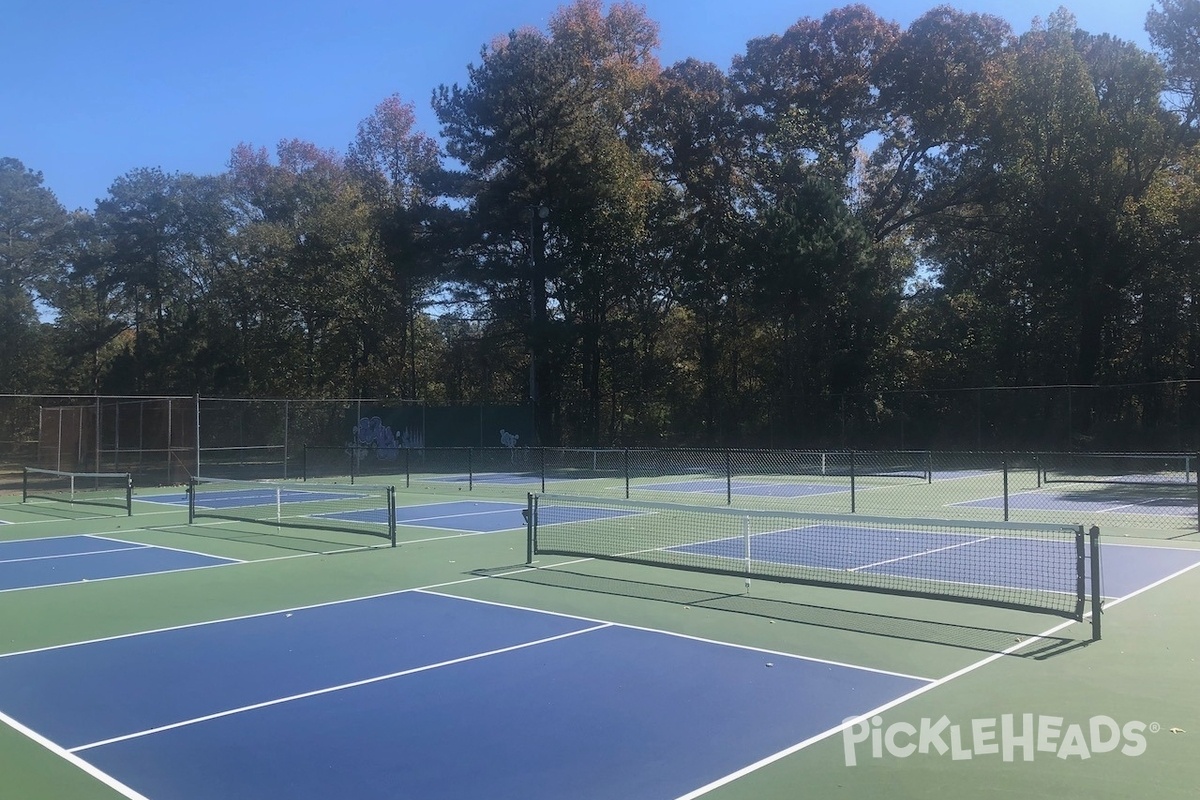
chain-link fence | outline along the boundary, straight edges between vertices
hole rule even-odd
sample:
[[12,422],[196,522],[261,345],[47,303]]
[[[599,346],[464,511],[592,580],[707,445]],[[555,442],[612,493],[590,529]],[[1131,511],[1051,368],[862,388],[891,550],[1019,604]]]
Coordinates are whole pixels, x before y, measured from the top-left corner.
[[[1173,381],[1112,386],[1079,385],[971,388],[938,390],[900,390],[853,394],[834,394],[805,400],[804,407],[795,409],[791,419],[803,420],[809,445],[883,449],[930,448],[948,450],[982,450],[1143,451],[1148,450],[1193,451],[1200,449],[1200,381]],[[781,422],[776,443],[782,438],[786,426]]]
[[401,452],[433,443],[439,446],[524,446],[532,441],[532,416],[529,408],[516,406],[428,408],[422,404],[382,398],[326,399],[252,399],[248,398],[0,395],[0,490],[19,491],[21,470],[25,466],[71,472],[131,472],[138,486],[181,485],[194,476],[241,479],[290,479],[304,476],[306,468],[321,469],[319,459],[333,459],[327,470],[343,474],[360,469],[377,473],[391,471]]
[[163,397],[0,396],[0,490],[18,487],[20,471],[25,466],[69,472],[132,473],[140,485],[183,483],[196,461],[195,398]]
[[355,460],[345,449],[309,449],[305,478],[317,480],[335,477],[385,477],[400,487],[439,492],[469,491],[481,496],[519,499],[528,491],[692,505],[792,510],[820,513],[996,521],[1044,522],[1157,532],[1164,537],[1189,536],[1198,530],[1200,507],[1194,456],[1182,454],[1098,454],[908,451],[768,451],[700,449],[422,448],[400,450],[393,462]]
[[[932,449],[850,450],[791,450],[531,447],[528,409],[461,407],[441,410],[384,399],[277,400],[177,397],[4,396],[0,398],[0,489],[19,491],[22,466],[68,471],[131,472],[137,486],[178,485],[197,475],[218,478],[319,479],[333,477],[391,479],[397,486],[442,491],[470,491],[512,497],[534,490],[694,504],[796,509],[824,513],[857,513],[962,519],[1060,522],[1174,532],[1197,529],[1196,460],[1186,451],[1156,453],[986,450],[959,452]],[[436,446],[444,438],[478,445]]]

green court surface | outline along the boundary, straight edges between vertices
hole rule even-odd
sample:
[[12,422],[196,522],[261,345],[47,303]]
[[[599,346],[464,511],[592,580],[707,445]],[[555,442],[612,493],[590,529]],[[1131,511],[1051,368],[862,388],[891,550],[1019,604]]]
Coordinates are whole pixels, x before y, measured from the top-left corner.
[[[541,486],[518,479],[464,483],[391,477],[398,487],[398,545],[347,529],[216,518],[190,523],[182,487],[137,490],[132,517],[114,508],[0,495],[0,562],[15,572],[0,589],[0,661],[31,651],[414,589],[455,597],[754,648],[765,672],[790,655],[917,680],[919,689],[898,694],[853,728],[824,727],[818,734],[747,757],[739,767],[669,796],[740,800],[768,798],[909,797],[1195,798],[1200,792],[1200,691],[1200,629],[1193,618],[1200,587],[1200,542],[1193,520],[1164,516],[1161,526],[1066,501],[1038,508],[1038,520],[1101,527],[1106,602],[1101,640],[1093,640],[1091,622],[976,603],[752,579],[597,558],[539,555],[528,565],[527,530],[519,511]],[[89,752],[70,753],[0,702],[0,797],[27,800],[143,797],[88,762]],[[964,475],[952,482],[864,480],[886,503],[865,492],[857,513],[984,519],[996,509],[970,503],[994,496],[995,476]],[[69,539],[101,547],[198,559],[87,579],[62,572],[52,560],[50,578],[30,577],[20,552],[5,560],[5,545],[56,547]],[[540,702],[547,687],[530,679],[519,704],[578,729],[580,747],[620,751],[621,745],[567,707]],[[720,506],[729,498],[678,478],[652,480],[634,500]],[[555,772],[536,735],[514,728],[512,737],[529,736],[517,758],[490,765],[536,786]],[[759,507],[844,514],[844,496],[812,491],[759,495]],[[304,745],[308,758],[345,757],[334,727]],[[625,499],[620,484],[584,481],[573,487],[580,495]],[[660,714],[617,690],[605,702],[625,715]],[[689,732],[697,741],[718,742],[745,734],[716,723]],[[492,520],[452,526],[437,511],[455,504],[459,518]],[[357,764],[332,758],[330,769],[352,775]],[[657,753],[622,753],[622,757],[653,764]],[[595,797],[607,797],[604,776],[591,782]],[[1001,728],[1010,723],[1018,729],[1006,742]],[[571,673],[553,678],[570,688]]]

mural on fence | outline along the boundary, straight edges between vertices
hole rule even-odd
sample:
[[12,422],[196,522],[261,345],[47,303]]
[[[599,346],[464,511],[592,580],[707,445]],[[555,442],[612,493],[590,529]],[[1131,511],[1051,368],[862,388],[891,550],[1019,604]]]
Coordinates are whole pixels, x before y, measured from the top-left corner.
[[408,448],[443,447],[504,447],[513,451],[537,445],[530,408],[520,406],[437,406],[364,404],[350,412],[346,420],[352,429],[350,446],[355,451],[363,449],[376,458],[394,460],[400,456],[398,451]]
[[351,431],[350,451],[359,463],[373,456],[378,461],[397,461],[401,448],[418,448],[424,446],[423,436],[419,430],[408,428],[402,429],[398,438],[391,427],[383,422],[380,416],[361,417]]

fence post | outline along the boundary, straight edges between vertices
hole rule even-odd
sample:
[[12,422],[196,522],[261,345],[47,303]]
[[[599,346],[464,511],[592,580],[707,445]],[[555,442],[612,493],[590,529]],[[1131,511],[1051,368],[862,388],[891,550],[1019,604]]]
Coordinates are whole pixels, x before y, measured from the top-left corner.
[[851,513],[856,513],[856,466],[855,464],[856,458],[854,450],[849,450],[849,457],[850,489],[851,508],[850,509]]
[[1005,522],[1009,522],[1009,485],[1008,462],[1006,458],[1002,460],[1003,488],[1003,518]]
[[726,449],[724,455],[724,460],[727,496],[727,505],[732,505],[732,490],[731,467],[731,458],[729,449]]

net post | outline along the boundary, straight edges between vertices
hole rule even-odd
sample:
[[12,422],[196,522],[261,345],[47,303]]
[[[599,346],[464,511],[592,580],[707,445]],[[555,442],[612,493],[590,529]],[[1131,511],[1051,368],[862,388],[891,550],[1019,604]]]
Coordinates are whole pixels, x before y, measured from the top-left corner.
[[1090,598],[1091,608],[1092,638],[1094,642],[1101,639],[1102,592],[1101,579],[1100,547],[1099,543],[1100,531],[1098,526],[1092,526],[1088,533],[1090,556],[1090,564],[1091,594]]
[[623,466],[625,491],[624,495],[627,500],[630,498],[630,468],[629,449],[627,446],[623,451]]
[[926,451],[926,462],[927,482],[930,486],[933,482],[933,451],[931,450]]
[[746,593],[749,593],[751,585],[752,564],[751,555],[750,528],[750,520],[749,516],[743,516],[743,523],[744,554],[745,568],[745,585]]
[[125,497],[127,516],[132,516],[133,512],[132,499],[133,501],[133,490],[134,486],[132,473],[126,473],[126,485],[125,489],[126,493]]
[[349,450],[348,460],[349,459],[348,469],[350,478],[350,483],[352,486],[355,482],[355,478],[356,466],[358,458],[358,454],[357,441]]
[[1079,525],[1075,527],[1076,573],[1076,590],[1075,594],[1076,606],[1075,620],[1083,621],[1085,617],[1085,610],[1087,599],[1086,587],[1087,575],[1087,554],[1084,527]]
[[274,492],[275,496],[276,522],[277,527],[281,526],[282,522],[282,491],[279,487],[275,487]]
[[28,467],[24,467],[22,475],[22,503],[28,502],[29,490],[29,474]]
[[1009,482],[1008,461],[1006,457],[1002,462],[1003,490],[1003,520],[1008,523],[1010,514],[1009,507]]
[[467,448],[468,472],[468,487],[469,491],[473,491],[473,448],[469,447]]
[[855,464],[856,458],[854,450],[850,450],[848,455],[849,459],[850,491],[850,509],[851,513],[856,513],[856,466]]
[[1036,488],[1042,488],[1043,482],[1043,468],[1040,453],[1035,453],[1034,458],[1036,477]]
[[[546,490],[546,448],[544,447],[539,447],[540,465],[540,482],[541,490],[544,494]],[[593,472],[595,472],[595,468],[594,466]]]
[[404,448],[405,458],[405,488],[411,488],[411,454],[412,448],[410,443],[410,446]]
[[535,518],[536,496],[532,493],[527,493],[527,502],[524,514],[526,525],[526,552],[527,558],[526,563],[530,565],[534,563],[534,556],[536,548],[535,537]]
[[393,548],[397,546],[397,522],[396,499],[396,490],[395,486],[388,485],[387,490],[388,535],[390,544]]
[[187,489],[188,499],[188,525],[194,524],[196,516],[196,500],[197,480],[194,478],[189,481]]

